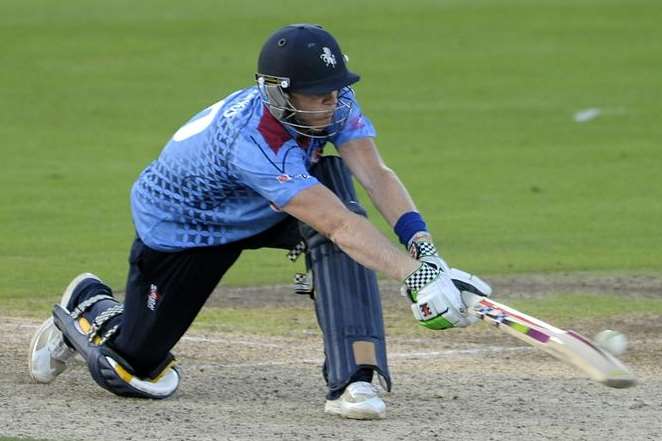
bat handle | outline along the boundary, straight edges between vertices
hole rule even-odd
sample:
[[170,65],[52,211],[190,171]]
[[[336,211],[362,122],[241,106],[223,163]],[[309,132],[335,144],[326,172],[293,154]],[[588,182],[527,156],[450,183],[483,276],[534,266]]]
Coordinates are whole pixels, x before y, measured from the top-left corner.
[[468,291],[461,291],[461,293],[462,299],[469,310],[473,311],[483,297]]

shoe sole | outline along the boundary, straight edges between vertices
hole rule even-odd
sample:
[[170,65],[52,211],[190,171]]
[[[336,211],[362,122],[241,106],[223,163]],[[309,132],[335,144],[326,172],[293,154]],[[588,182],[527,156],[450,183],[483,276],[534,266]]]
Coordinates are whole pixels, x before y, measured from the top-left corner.
[[352,419],[364,420],[385,419],[385,408],[380,411],[375,410],[375,406],[383,407],[383,401],[377,398],[373,398],[364,402],[355,404],[351,403],[335,403],[339,400],[327,401],[325,408],[325,412],[331,414],[337,415],[345,418]]
[[[44,332],[50,331],[55,325],[52,317],[50,317],[43,322],[33,336],[30,343],[28,354],[28,371],[32,380],[38,383],[46,384],[52,382],[56,377],[49,380],[38,378],[33,374],[33,355],[36,350],[36,346]],[[86,279],[90,278],[102,281],[99,277],[90,273],[82,273],[74,278],[65,289],[62,295],[59,305],[66,309],[73,292],[79,283]]]

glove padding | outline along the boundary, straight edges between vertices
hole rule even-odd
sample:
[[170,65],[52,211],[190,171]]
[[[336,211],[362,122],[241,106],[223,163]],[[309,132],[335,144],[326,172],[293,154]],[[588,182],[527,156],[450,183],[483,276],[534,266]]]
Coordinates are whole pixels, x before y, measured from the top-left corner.
[[480,296],[489,296],[492,290],[489,285],[476,276],[457,269],[451,269],[439,255],[433,243],[430,235],[426,232],[419,232],[409,241],[408,248],[411,256],[421,261],[421,265],[416,271],[406,278],[402,291],[412,302],[411,308],[414,315],[421,325],[429,329],[440,330],[456,327],[465,327],[475,323],[478,319],[472,314],[467,309],[474,304]]
[[[488,284],[476,276],[454,268],[445,273],[428,262],[423,262],[417,271],[408,277],[405,281],[403,292],[412,302],[411,308],[414,316],[419,322],[419,324],[429,329],[440,330],[456,327],[466,327],[480,320],[468,311],[480,298],[489,296],[492,291]],[[416,289],[416,284],[429,279],[425,285]]]
[[[479,302],[481,297],[488,297],[491,295],[492,291],[491,287],[484,281],[477,276],[452,267],[449,272],[449,275],[456,288],[460,291],[463,302],[468,311],[471,308],[478,302]],[[467,311],[466,318],[469,322],[470,325],[480,320],[476,316]]]
[[443,272],[440,268],[428,262],[422,262],[420,267],[406,279],[403,288],[403,294],[407,295],[412,302],[411,309],[414,316],[422,326],[430,329],[439,330],[470,325],[471,323],[465,316],[466,307],[459,291],[454,285],[447,272]]

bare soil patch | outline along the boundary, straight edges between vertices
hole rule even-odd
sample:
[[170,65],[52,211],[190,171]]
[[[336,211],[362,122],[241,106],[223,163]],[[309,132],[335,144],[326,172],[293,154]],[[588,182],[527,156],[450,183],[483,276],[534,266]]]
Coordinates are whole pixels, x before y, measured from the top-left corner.
[[[385,395],[387,419],[383,421],[349,421],[323,414],[325,389],[319,368],[322,358],[322,344],[318,335],[275,337],[211,333],[189,333],[176,348],[184,379],[175,397],[161,402],[118,398],[94,385],[83,364],[76,364],[50,385],[31,384],[27,374],[27,348],[38,321],[0,316],[0,435],[65,440],[99,439],[112,440],[231,440],[282,439],[403,440],[411,438],[473,440],[662,440],[662,369],[662,319],[652,316],[622,317],[605,321],[598,318],[576,324],[579,331],[591,335],[597,330],[612,327],[626,331],[631,341],[631,349],[624,358],[640,376],[639,386],[619,391],[588,381],[576,370],[483,325],[464,331],[455,330],[416,338],[393,336],[389,337],[390,361],[394,383],[393,392]],[[662,277],[546,276],[490,278],[501,298],[544,295],[555,291],[608,292],[623,295],[662,296]],[[308,299],[292,295],[286,287],[222,289],[210,299],[212,305],[237,307],[270,304],[312,305]],[[384,309],[403,308],[395,285],[384,285]]]

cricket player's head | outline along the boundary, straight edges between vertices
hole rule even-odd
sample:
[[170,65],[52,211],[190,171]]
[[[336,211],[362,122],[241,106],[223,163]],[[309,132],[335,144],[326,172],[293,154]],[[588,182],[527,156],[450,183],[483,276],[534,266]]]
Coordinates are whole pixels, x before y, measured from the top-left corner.
[[347,119],[351,110],[351,85],[361,78],[347,69],[346,65],[347,57],[342,53],[338,44],[333,36],[319,25],[305,24],[292,24],[279,29],[269,37],[263,46],[258,59],[256,79],[263,101],[274,117],[300,134],[309,137],[322,137],[331,136],[339,130]]

